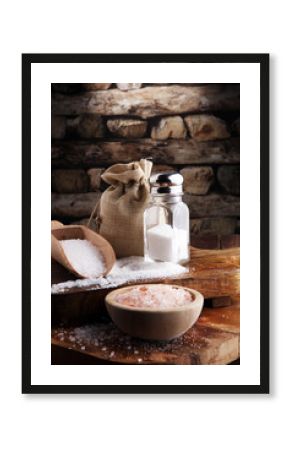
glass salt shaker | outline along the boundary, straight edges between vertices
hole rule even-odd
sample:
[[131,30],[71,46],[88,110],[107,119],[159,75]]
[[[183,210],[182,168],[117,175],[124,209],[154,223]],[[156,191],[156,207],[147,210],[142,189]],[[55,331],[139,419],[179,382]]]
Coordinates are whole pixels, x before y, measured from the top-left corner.
[[187,263],[190,257],[189,252],[189,210],[187,205],[182,201],[183,189],[183,178],[181,174],[177,173],[158,173],[150,177],[151,195],[151,201],[144,213],[144,254],[146,260],[162,261],[183,264]]

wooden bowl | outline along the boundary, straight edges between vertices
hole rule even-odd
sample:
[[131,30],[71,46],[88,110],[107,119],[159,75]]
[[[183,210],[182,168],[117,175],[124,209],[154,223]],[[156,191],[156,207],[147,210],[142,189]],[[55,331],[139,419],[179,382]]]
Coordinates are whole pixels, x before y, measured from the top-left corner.
[[[107,310],[112,320],[119,329],[128,334],[134,337],[150,340],[170,340],[182,335],[196,322],[203,308],[204,298],[202,294],[190,288],[182,287],[184,289],[190,292],[192,296],[192,302],[182,306],[167,308],[132,307],[123,305],[115,301],[116,295],[130,290],[135,286],[130,286],[124,288],[118,289],[111,292],[106,296],[105,301]],[[181,289],[181,286],[175,285],[166,285]],[[148,284],[145,285],[137,285],[139,286],[153,286]]]
[[116,260],[116,257],[113,249],[109,242],[101,236],[84,226],[78,225],[62,225],[61,223],[58,229],[55,224],[52,224],[51,237],[51,257],[79,278],[85,278],[77,272],[68,259],[59,241],[61,240],[74,239],[85,239],[91,242],[103,255],[106,269],[100,276],[104,276],[110,272]]

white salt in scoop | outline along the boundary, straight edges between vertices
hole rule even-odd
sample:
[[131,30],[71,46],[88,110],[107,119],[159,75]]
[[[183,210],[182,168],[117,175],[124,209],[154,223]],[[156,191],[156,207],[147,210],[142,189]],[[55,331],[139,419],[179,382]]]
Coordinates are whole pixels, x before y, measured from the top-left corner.
[[52,229],[51,234],[51,252],[52,258],[78,277],[91,279],[101,277],[108,274],[112,268],[116,260],[115,254],[113,249],[109,242],[101,236],[84,226],[63,226],[56,229]]
[[59,241],[62,247],[67,258],[72,266],[75,270],[77,272],[85,278],[95,278],[100,276],[105,270],[105,265],[104,258],[102,254],[98,248],[89,241],[85,239],[70,239]]

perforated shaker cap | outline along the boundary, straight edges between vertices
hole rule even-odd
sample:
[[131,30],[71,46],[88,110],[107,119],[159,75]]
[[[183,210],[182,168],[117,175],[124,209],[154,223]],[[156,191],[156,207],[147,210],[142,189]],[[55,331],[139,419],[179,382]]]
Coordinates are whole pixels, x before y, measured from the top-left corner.
[[166,195],[179,196],[183,194],[183,177],[180,173],[174,172],[162,172],[152,175],[150,178],[151,194],[157,196],[162,195]]

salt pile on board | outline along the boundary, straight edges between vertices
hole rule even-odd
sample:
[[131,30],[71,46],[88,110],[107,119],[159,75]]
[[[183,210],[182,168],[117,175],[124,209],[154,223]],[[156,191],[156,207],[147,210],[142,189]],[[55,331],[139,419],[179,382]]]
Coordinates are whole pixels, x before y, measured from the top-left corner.
[[192,299],[190,292],[182,288],[177,288],[165,285],[153,285],[151,286],[144,286],[134,287],[117,295],[114,299],[117,303],[127,306],[139,308],[141,307],[150,308],[157,308],[159,309],[183,306],[190,303]]
[[131,282],[140,282],[140,281],[169,278],[181,275],[187,272],[188,269],[178,264],[167,262],[163,262],[145,261],[143,257],[131,256],[133,257],[122,258],[117,260],[110,274],[105,277],[68,281],[61,283],[52,285],[52,294],[62,293],[71,288],[84,288],[99,289],[104,287],[108,288],[115,287]]
[[89,241],[85,239],[69,239],[59,241],[67,258],[72,266],[75,270],[77,272],[84,277],[89,278],[94,278],[98,277],[105,271],[105,267],[104,260],[102,253]]
[[169,277],[187,272],[188,269],[178,264],[167,262],[146,261],[143,257],[132,256],[134,257],[129,257],[118,259],[109,275],[107,277],[108,281],[122,283],[129,281],[140,281],[145,279]]

